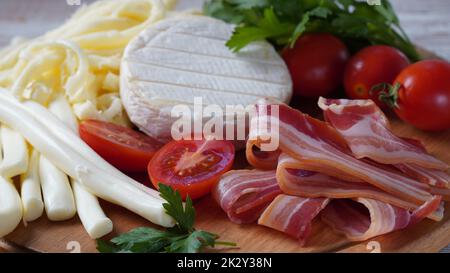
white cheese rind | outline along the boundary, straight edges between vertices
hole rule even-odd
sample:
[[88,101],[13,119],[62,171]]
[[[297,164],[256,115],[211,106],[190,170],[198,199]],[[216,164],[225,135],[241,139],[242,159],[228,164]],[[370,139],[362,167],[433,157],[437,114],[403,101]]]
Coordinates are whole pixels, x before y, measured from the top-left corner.
[[264,41],[252,43],[237,53],[233,53],[225,44],[234,31],[234,26],[212,18],[201,16],[184,16],[164,20],[146,29],[127,46],[122,60],[120,81],[121,97],[126,110],[132,122],[149,135],[163,141],[171,140],[171,127],[177,118],[172,118],[170,114],[174,105],[184,104],[192,108],[194,97],[201,97],[204,105],[218,104],[224,111],[226,105],[250,105],[262,98],[268,98],[288,103],[292,95],[292,83],[289,72],[284,62],[270,44]]

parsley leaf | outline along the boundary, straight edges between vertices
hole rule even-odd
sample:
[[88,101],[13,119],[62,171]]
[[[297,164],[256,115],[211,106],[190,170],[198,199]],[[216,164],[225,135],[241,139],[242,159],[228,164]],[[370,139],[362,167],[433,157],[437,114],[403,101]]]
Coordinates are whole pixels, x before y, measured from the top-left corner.
[[195,253],[201,251],[206,247],[214,247],[218,244],[230,246],[235,246],[236,244],[228,242],[221,242],[217,241],[218,235],[205,231],[195,230],[194,226],[195,218],[195,210],[190,197],[186,197],[186,201],[183,205],[182,199],[178,191],[174,191],[171,187],[163,184],[159,184],[160,195],[168,202],[163,204],[167,214],[173,217],[176,222],[175,227],[163,230],[147,227],[141,227],[133,229],[114,238],[108,242],[101,240],[97,240],[97,251],[104,253],[140,253],[163,252],[172,252]]
[[395,47],[402,51],[413,61],[417,61],[420,57],[412,43],[402,28],[398,18],[392,6],[388,0],[380,0],[381,5],[369,5],[366,1],[358,0],[226,0],[208,0],[204,6],[204,14],[237,24],[234,34],[226,44],[232,51],[239,51],[251,42],[263,40],[267,40],[279,49],[288,46],[292,46],[301,35],[311,32],[323,32],[330,33],[342,39],[350,49],[355,51],[365,46],[376,44],[383,44]]
[[215,242],[218,237],[217,235],[209,232],[203,231],[194,231],[188,235],[184,240],[175,241],[166,248],[166,251],[172,253],[195,253],[200,251],[207,246],[211,247],[215,247]]
[[238,51],[244,47],[251,42],[256,41],[268,39],[276,39],[282,36],[291,34],[294,28],[294,25],[289,23],[284,23],[280,22],[277,16],[272,8],[268,8],[264,10],[264,14],[262,18],[257,22],[256,26],[251,26],[249,27],[245,26],[236,28],[234,34],[231,38],[226,44],[230,49],[234,51]]
[[399,24],[399,20],[389,1],[383,0],[383,1],[382,5],[374,5],[374,9],[386,19],[387,23]]
[[166,231],[162,231],[157,229],[151,228],[140,227],[132,230],[129,232],[122,234],[117,237],[113,238],[111,241],[115,246],[119,247],[121,251],[138,252],[159,252],[176,237],[175,235],[170,233]]
[[215,1],[204,5],[203,8],[203,13],[208,14],[213,17],[217,18],[230,23],[237,24],[241,23],[244,19],[244,15],[241,13],[242,12],[224,1]]
[[185,233],[192,232],[194,224],[195,218],[195,210],[193,206],[191,198],[187,196],[185,206],[183,204],[181,196],[178,191],[174,191],[171,187],[160,183],[159,186],[160,195],[168,202],[163,204],[163,208],[164,207],[168,215],[172,216],[177,223],[176,226],[178,233]]
[[323,7],[318,7],[314,9],[305,13],[302,17],[301,21],[300,22],[296,27],[294,31],[290,40],[290,46],[293,47],[298,38],[306,31],[307,24],[309,23],[311,17],[317,17],[325,19],[332,13],[330,9]]
[[99,252],[104,253],[114,253],[119,252],[118,248],[113,245],[106,242],[98,239],[97,242],[97,247],[96,247]]
[[267,6],[269,2],[268,0],[228,0],[228,2],[232,4],[237,6],[237,8],[242,9],[246,9],[259,8]]

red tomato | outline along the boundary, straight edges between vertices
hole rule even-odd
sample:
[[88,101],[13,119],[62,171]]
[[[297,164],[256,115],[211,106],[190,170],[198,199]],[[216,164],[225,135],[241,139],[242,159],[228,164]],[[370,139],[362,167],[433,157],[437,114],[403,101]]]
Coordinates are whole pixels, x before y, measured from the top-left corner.
[[80,137],[95,151],[106,160],[117,168],[123,171],[128,171],[132,172],[145,171],[150,160],[158,149],[163,146],[161,143],[148,136],[126,127],[107,122],[92,120],[88,120],[81,123],[79,127]]
[[349,53],[345,45],[337,38],[329,34],[319,34],[308,34],[304,35],[298,40],[293,48],[288,48],[283,51],[282,55],[289,69],[293,83],[294,94],[309,97],[313,97],[326,96],[338,88],[342,83],[343,72],[349,57]]
[[347,64],[344,74],[344,85],[347,95],[353,99],[373,99],[380,107],[385,105],[378,100],[380,90],[374,90],[374,92],[370,94],[371,87],[381,83],[392,83],[400,72],[410,64],[409,60],[402,52],[395,48],[389,46],[379,45],[374,46],[370,46],[363,49],[354,55]]
[[402,71],[394,82],[400,84],[397,101],[398,107],[394,108],[398,116],[403,120],[421,129],[434,131],[450,129],[450,63],[440,60],[424,60],[411,65]]
[[232,143],[227,141],[211,140],[183,140],[179,141],[172,141],[167,144],[157,152],[148,165],[148,170],[149,176],[154,186],[158,189],[158,184],[162,183],[170,186],[174,189],[179,191],[184,200],[188,194],[193,199],[201,197],[209,193],[222,174],[229,170],[232,166],[235,152]]

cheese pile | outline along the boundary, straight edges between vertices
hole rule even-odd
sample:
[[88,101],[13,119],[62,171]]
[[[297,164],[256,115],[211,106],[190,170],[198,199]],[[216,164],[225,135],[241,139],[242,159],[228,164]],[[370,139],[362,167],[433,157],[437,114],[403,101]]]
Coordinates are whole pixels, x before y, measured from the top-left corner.
[[[103,0],[81,8],[62,26],[38,38],[26,41],[17,39],[0,52],[0,238],[12,232],[21,222],[30,222],[42,216],[44,208],[48,218],[53,221],[69,220],[77,213],[90,238],[99,238],[112,231],[112,222],[104,213],[96,197],[100,197],[113,203],[120,204],[158,224],[167,225],[171,220],[165,214],[157,193],[141,185],[120,173],[87,147],[77,136],[77,120],[96,119],[123,124],[129,123],[119,96],[119,71],[122,54],[129,41],[149,26],[167,16],[169,11],[175,4],[175,0]],[[97,179],[93,188],[86,184],[90,177],[81,180],[77,170],[96,170],[98,166],[89,165],[90,158],[95,164],[101,164],[109,170],[102,177],[115,173],[119,177],[116,185],[100,185],[101,180],[110,183],[116,178]],[[71,154],[71,158],[76,158],[76,153],[84,149],[91,153],[78,156],[80,160],[62,163],[63,156]],[[31,114],[23,110],[25,104],[37,111]],[[61,138],[69,142],[59,143],[56,131],[65,135]],[[52,157],[52,147],[64,152]],[[40,134],[34,134],[40,125],[47,126]],[[17,189],[13,182],[13,177],[21,183]],[[79,145],[71,151],[63,150],[72,146]],[[7,93],[11,93],[24,103],[14,99]],[[45,134],[55,133],[44,140]],[[138,202],[139,196],[145,198]]]
[[62,93],[66,96],[78,120],[96,119],[124,124],[128,122],[119,97],[119,72],[120,62],[124,49],[129,41],[150,25],[164,18],[169,10],[173,8],[176,0],[127,0],[123,1],[103,0],[81,8],[62,26],[38,38],[27,41],[13,41],[10,46],[0,51],[0,86],[12,91],[14,95],[22,99],[36,101],[45,106]]

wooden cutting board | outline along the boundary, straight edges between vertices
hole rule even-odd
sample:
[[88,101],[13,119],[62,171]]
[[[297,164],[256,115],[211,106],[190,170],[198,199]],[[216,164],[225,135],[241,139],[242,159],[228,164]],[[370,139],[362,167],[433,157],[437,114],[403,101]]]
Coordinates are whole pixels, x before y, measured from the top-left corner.
[[[359,252],[375,251],[388,252],[437,252],[450,243],[450,206],[446,205],[445,219],[438,223],[426,220],[414,228],[379,237],[367,242],[352,244],[348,242],[342,237],[336,235],[328,228],[320,223],[316,223],[313,229],[314,233],[305,248],[300,248],[295,240],[290,238],[282,233],[263,227],[255,225],[237,225],[229,222],[226,216],[211,198],[207,197],[195,203],[198,215],[197,222],[197,228],[205,229],[220,234],[223,240],[237,241],[239,248],[227,251],[254,252],[310,252],[326,251]],[[9,251],[18,250],[46,252],[68,252],[72,251],[95,252],[95,242],[88,237],[77,217],[71,220],[62,222],[51,222],[44,216],[38,220],[25,226],[21,224],[14,233],[5,238],[7,246],[0,244],[0,254],[5,249]],[[9,0],[3,0],[0,12],[0,23],[3,27],[0,31],[0,44],[4,45],[8,43],[11,37],[17,35],[34,36],[60,24],[76,7],[68,6],[62,1],[57,4],[51,0],[32,1],[28,2]],[[424,133],[391,118],[396,132],[404,136],[419,138],[424,141],[431,152],[446,162],[450,164],[450,132],[435,134]],[[119,207],[104,202],[102,205],[108,215],[114,221],[114,231],[111,236],[127,231],[136,226],[150,225],[147,221]],[[422,43],[434,48],[438,45],[445,45],[441,38],[442,30],[434,31],[427,28],[425,32],[411,27],[411,34],[423,33]],[[420,20],[408,14],[401,14],[402,20],[408,28],[412,23],[425,27],[424,17],[429,24],[439,25],[434,18],[440,18],[433,13],[433,20],[424,12],[420,11],[417,15],[421,15]],[[181,0],[178,8],[200,7],[202,0]],[[314,108],[315,101],[299,103],[302,110]],[[245,160],[241,154],[237,167],[245,166]],[[400,13],[406,11],[401,5],[397,4]],[[430,42],[430,30],[433,35],[435,43]],[[408,3],[408,7],[415,7],[421,5]],[[434,4],[446,5],[446,1],[441,1]],[[94,0],[82,0],[84,4]],[[442,20],[441,25],[447,21]],[[446,14],[441,17],[446,19]]]
[[[199,200],[195,203],[197,214],[196,227],[219,234],[222,240],[237,242],[238,248],[218,250],[219,251],[242,252],[437,252],[450,243],[450,203],[446,203],[444,219],[438,223],[427,219],[412,228],[371,239],[370,241],[358,243],[351,243],[341,236],[334,233],[330,228],[319,221],[314,222],[312,235],[305,247],[300,247],[297,241],[280,232],[256,224],[238,225],[230,222],[224,213],[209,196]],[[38,220],[19,227],[11,234],[5,238],[6,242],[27,251],[48,252],[96,252],[96,244],[94,240],[90,239],[77,217],[68,221],[58,222],[51,222],[44,216]],[[438,133],[428,133],[415,129],[411,126],[404,123],[391,114],[390,118],[394,132],[401,136],[421,139],[431,153],[442,160],[450,164],[450,131]],[[102,206],[114,224],[114,231],[106,239],[139,226],[153,226],[148,221],[120,207],[102,201]],[[295,101],[292,103],[301,110],[314,115],[318,112],[315,101],[304,100],[299,102]],[[241,152],[236,156],[235,169],[243,168],[247,166],[244,154]],[[432,54],[423,51],[423,55],[430,57],[436,57]],[[139,180],[146,180],[146,175],[142,175]]]
[[[440,222],[434,222],[428,219],[423,221],[415,227],[375,238],[367,242],[357,243],[351,243],[341,236],[337,235],[328,227],[318,221],[314,223],[312,236],[305,247],[300,247],[296,241],[280,232],[254,224],[242,225],[233,224],[227,218],[225,214],[209,196],[195,202],[195,206],[197,210],[197,228],[207,230],[221,235],[221,240],[234,241],[240,246],[226,251],[239,252],[343,252],[364,252],[381,250],[383,252],[436,252],[450,244],[450,204],[446,205],[445,218]],[[95,252],[95,241],[89,238],[78,218],[76,217],[68,221],[58,222],[51,222],[44,216],[38,220],[27,225],[20,225],[15,232],[6,237],[6,241],[12,244],[29,250],[41,252],[67,252],[79,250],[83,252]],[[395,132],[401,136],[413,137],[422,140],[430,152],[450,164],[450,132],[440,133],[426,133],[415,129],[392,117],[391,121]],[[114,224],[114,231],[108,238],[140,226],[152,226],[148,221],[118,206],[103,202],[102,205],[106,213],[112,220]],[[235,166],[238,168],[246,165],[244,156],[241,152],[238,156]]]

